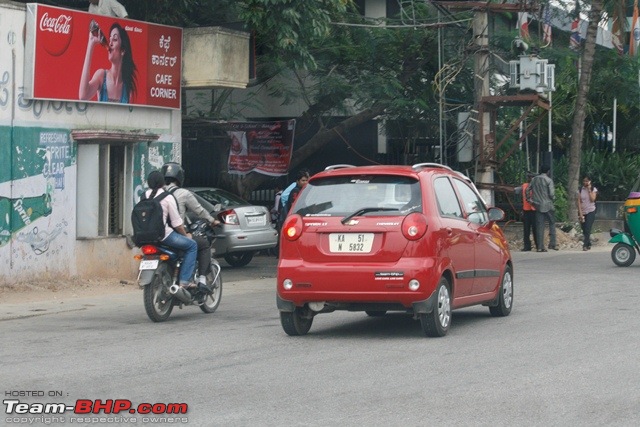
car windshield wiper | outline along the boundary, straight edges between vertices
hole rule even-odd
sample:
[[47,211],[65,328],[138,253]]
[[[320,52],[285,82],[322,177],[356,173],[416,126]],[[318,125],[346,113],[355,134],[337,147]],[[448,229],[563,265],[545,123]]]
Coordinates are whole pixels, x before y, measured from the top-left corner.
[[356,216],[362,215],[366,213],[372,212],[393,211],[397,211],[397,209],[393,208],[370,207],[365,207],[367,208],[363,208],[359,209],[351,214],[342,219],[341,222],[342,224],[346,224],[349,220]]

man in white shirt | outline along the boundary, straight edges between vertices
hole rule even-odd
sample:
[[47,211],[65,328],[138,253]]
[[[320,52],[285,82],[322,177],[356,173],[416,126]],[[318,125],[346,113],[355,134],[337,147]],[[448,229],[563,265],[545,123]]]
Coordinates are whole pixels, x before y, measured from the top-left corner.
[[124,6],[115,0],[89,0],[90,4],[88,10],[89,13],[123,18],[128,18],[128,14]]

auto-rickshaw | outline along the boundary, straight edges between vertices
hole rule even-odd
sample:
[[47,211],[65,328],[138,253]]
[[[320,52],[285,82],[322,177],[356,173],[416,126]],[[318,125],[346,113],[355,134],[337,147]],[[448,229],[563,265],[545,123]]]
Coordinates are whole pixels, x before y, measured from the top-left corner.
[[623,209],[624,231],[614,228],[610,229],[610,234],[611,238],[608,243],[615,243],[611,253],[612,260],[617,266],[626,267],[631,265],[634,261],[636,256],[636,252],[640,253],[640,246],[638,243],[640,240],[640,177],[639,177],[626,200]]

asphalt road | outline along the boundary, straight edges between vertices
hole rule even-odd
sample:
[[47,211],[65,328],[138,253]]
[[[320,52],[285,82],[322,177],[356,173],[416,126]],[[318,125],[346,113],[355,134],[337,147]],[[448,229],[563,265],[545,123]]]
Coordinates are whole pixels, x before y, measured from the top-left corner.
[[133,403],[188,403],[188,412],[171,421],[155,422],[147,415],[124,413],[91,417],[112,417],[104,422],[78,422],[77,415],[6,414],[7,403],[0,424],[37,425],[178,425],[198,426],[365,425],[489,425],[493,426],[640,425],[640,367],[638,361],[640,326],[638,314],[640,261],[625,269],[613,266],[607,246],[584,252],[515,253],[515,302],[511,317],[491,318],[487,308],[477,307],[455,311],[450,332],[445,338],[424,338],[419,323],[405,315],[395,314],[373,319],[362,313],[335,313],[318,316],[308,336],[291,338],[282,332],[275,303],[275,260],[264,257],[243,272],[223,268],[225,287],[220,309],[209,316],[192,307],[174,311],[169,321],[158,325],[149,321],[144,312],[141,294],[114,296],[100,300],[83,300],[56,312],[46,302],[13,309],[15,314],[0,321],[0,375],[5,401],[75,404],[80,399],[123,399]]

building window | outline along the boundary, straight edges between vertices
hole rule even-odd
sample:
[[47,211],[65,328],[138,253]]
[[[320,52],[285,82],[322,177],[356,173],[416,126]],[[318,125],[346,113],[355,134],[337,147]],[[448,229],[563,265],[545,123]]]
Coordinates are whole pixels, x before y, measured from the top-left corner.
[[131,192],[126,190],[132,188],[132,146],[119,143],[98,143],[84,142],[78,144],[77,179],[77,238],[91,238],[121,236],[125,234],[126,220],[125,210],[127,197]]

